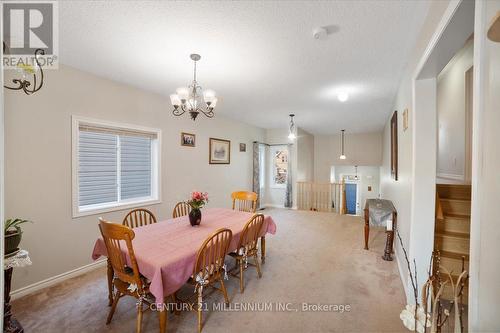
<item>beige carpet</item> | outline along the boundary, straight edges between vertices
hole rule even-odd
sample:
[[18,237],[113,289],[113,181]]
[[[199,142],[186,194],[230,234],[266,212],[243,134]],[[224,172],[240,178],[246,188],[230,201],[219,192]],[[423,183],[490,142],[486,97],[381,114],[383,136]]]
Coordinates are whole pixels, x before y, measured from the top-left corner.
[[[236,306],[268,302],[267,306],[276,306],[280,302],[293,311],[264,311],[260,312],[242,311],[231,312],[213,311],[204,314],[204,332],[406,332],[398,316],[405,303],[403,289],[395,262],[385,262],[381,258],[385,242],[385,235],[383,230],[372,228],[369,251],[363,250],[363,223],[360,217],[347,216],[325,213],[272,209],[264,212],[273,216],[277,224],[277,235],[267,237],[268,257],[264,266],[262,279],[258,279],[253,267],[246,272],[246,289],[244,294],[239,293],[237,279],[231,278],[227,285],[231,302]],[[135,300],[127,297],[121,299],[111,325],[105,326],[105,319],[108,313],[105,269],[101,268],[84,275],[15,301],[13,305],[14,313],[27,332],[133,332],[135,325]],[[184,312],[177,316],[169,313],[168,332],[196,332],[196,313]],[[350,305],[350,312],[302,312],[302,303],[342,305]],[[158,314],[147,311],[144,317],[143,332],[158,332]],[[222,299],[216,292],[207,299],[208,307]],[[186,287],[183,293],[192,293],[192,287]]]

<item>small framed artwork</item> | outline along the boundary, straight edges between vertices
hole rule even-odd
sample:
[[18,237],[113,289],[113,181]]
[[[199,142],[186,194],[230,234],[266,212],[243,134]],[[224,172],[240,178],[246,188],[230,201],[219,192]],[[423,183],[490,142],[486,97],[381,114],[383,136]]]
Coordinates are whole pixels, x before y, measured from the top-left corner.
[[188,133],[182,132],[181,135],[181,145],[184,146],[191,147],[195,147],[195,134]]
[[391,175],[393,179],[397,181],[398,179],[398,126],[397,111],[394,111],[393,115],[390,122],[391,126]]
[[230,164],[230,141],[222,139],[210,138],[209,141],[209,164]]
[[408,128],[408,119],[409,113],[408,109],[405,109],[403,112],[403,131],[406,131]]
[[239,151],[242,152],[246,152],[246,144],[244,143],[240,143],[239,146]]

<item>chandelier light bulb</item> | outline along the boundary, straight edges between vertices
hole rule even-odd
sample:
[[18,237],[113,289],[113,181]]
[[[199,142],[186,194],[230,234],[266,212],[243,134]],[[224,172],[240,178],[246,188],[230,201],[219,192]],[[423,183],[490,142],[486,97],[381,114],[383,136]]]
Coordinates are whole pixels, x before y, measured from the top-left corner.
[[208,89],[203,92],[203,94],[205,102],[211,102],[216,98],[216,94],[215,91]]
[[344,155],[340,155],[340,157],[339,158],[343,160],[347,159],[346,158],[346,156]]
[[176,94],[171,94],[170,97],[171,103],[173,106],[177,106],[181,105],[181,101],[178,95]]
[[184,100],[184,101],[188,100],[189,96],[189,89],[186,87],[181,87],[177,89],[176,88],[176,92],[178,96],[181,101]]
[[217,97],[214,97],[210,104],[210,108],[215,108],[218,100]]
[[337,97],[340,102],[346,102],[348,100],[349,96],[347,92],[343,91],[342,91],[340,92],[339,92]]
[[288,138],[291,140],[295,140],[296,139],[296,135],[292,132],[288,135]]

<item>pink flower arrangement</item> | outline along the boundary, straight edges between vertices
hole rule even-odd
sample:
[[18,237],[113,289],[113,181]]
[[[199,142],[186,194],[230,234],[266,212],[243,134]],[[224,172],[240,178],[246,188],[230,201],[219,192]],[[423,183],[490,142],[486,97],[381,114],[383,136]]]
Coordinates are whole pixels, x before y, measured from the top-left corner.
[[194,209],[199,209],[203,207],[208,201],[208,194],[207,192],[193,191],[191,194],[191,198],[186,202]]

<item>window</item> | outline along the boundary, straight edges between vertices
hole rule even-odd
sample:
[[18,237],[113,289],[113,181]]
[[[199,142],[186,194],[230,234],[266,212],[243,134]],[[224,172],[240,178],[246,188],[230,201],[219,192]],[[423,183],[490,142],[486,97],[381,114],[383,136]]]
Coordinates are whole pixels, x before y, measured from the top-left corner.
[[161,131],[128,125],[103,122],[74,117],[73,125],[73,216],[80,216],[87,215],[159,202],[159,150]]
[[285,187],[287,182],[288,168],[288,149],[285,147],[271,147],[271,163],[272,171],[271,173],[272,179],[271,183],[272,187]]

